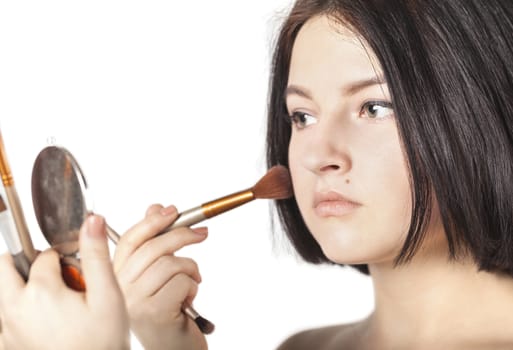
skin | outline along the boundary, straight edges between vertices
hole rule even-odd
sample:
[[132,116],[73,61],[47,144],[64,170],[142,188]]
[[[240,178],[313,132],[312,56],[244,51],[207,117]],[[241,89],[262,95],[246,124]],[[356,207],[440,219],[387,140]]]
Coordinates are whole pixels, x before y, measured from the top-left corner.
[[8,349],[129,349],[129,323],[122,293],[116,281],[112,267],[106,238],[105,223],[101,217],[91,216],[85,222],[80,232],[80,246],[82,270],[87,287],[86,292],[78,292],[71,289],[63,283],[58,253],[51,249],[40,253],[32,265],[26,284],[15,268],[10,255],[0,256],[0,285],[10,288],[0,288],[0,315],[2,322],[2,334],[3,346]]
[[194,322],[182,312],[182,306],[186,301],[190,306],[196,295],[201,278],[196,264],[193,260],[173,255],[180,249],[187,245],[200,242],[206,239],[208,231],[206,227],[173,229],[171,233],[154,237],[177,219],[177,209],[173,206],[164,208],[160,205],[153,205],[148,208],[145,218],[135,225],[124,234],[117,245],[113,262],[116,275],[126,300],[131,328],[145,349],[165,349],[196,350],[207,349],[206,339]]
[[[367,263],[373,280],[375,296],[375,310],[367,319],[351,324],[304,331],[289,338],[280,346],[280,350],[329,349],[504,349],[513,347],[513,278],[478,270],[470,258],[448,261],[447,245],[435,202],[425,241],[411,262],[395,268],[394,260],[403,244],[409,223],[411,204],[407,169],[393,115],[388,108],[365,109],[365,101],[390,101],[386,84],[372,84],[359,89],[347,89],[356,82],[381,75],[381,70],[372,53],[350,30],[334,23],[324,16],[311,18],[299,32],[292,52],[287,105],[290,115],[294,114],[289,152],[289,162],[294,188],[301,188],[295,194],[302,215],[308,227],[328,258],[334,262],[346,264]],[[316,194],[334,191],[348,199],[335,202],[316,202]]]
[[[407,230],[411,204],[407,170],[391,108],[378,105],[368,105],[378,110],[375,114],[369,113],[363,103],[370,101],[380,101],[383,105],[390,102],[386,85],[373,82],[366,86],[352,88],[357,82],[375,78],[382,74],[373,66],[368,54],[356,37],[347,32],[342,35],[330,29],[331,24],[325,21],[307,23],[296,40],[292,55],[286,102],[289,114],[300,116],[299,121],[293,122],[289,151],[289,163],[294,188],[306,189],[294,193],[305,222],[328,258],[333,261],[343,261],[353,264],[392,260],[398,253],[399,245]],[[324,203],[315,209],[315,195],[335,192],[356,204],[333,201]],[[348,215],[330,215],[330,205],[350,206]]]

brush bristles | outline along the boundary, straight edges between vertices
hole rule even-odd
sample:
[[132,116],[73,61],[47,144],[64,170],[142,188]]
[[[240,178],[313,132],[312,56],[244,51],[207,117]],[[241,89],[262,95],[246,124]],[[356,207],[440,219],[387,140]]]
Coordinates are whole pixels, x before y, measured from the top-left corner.
[[293,192],[290,174],[287,168],[281,165],[276,165],[271,168],[255,185],[252,190],[256,198],[265,199],[285,199],[292,196]]
[[198,316],[198,317],[194,319],[194,321],[203,334],[211,334],[215,329],[215,325],[208,320],[200,316]]

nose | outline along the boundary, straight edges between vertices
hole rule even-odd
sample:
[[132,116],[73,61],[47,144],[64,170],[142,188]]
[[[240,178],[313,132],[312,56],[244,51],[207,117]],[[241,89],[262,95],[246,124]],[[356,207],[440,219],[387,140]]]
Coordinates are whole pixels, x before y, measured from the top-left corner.
[[291,147],[299,147],[298,151],[302,153],[301,160],[303,166],[311,171],[321,175],[336,173],[345,174],[352,168],[352,160],[350,152],[350,137],[347,130],[338,126],[332,125],[321,122],[314,127],[308,135],[298,136],[297,142],[291,143]]

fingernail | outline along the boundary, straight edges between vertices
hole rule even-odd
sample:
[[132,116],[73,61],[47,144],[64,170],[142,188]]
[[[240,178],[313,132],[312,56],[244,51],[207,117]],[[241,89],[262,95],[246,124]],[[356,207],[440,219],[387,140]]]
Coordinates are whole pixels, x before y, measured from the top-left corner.
[[166,216],[168,216],[176,213],[177,212],[177,208],[173,205],[170,205],[170,206],[163,208],[160,211],[161,215]]
[[194,232],[201,235],[207,235],[208,233],[208,227],[197,227],[192,229],[193,231]]
[[86,220],[86,232],[90,237],[97,238],[103,237],[105,234],[105,221],[103,217],[95,215],[90,215]]

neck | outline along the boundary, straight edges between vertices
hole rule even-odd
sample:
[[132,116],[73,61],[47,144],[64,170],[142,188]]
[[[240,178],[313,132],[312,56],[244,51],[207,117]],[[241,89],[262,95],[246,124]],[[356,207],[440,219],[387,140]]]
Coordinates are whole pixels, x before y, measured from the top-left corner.
[[511,341],[513,319],[512,315],[513,305],[513,278],[479,270],[468,258],[449,262],[447,251],[443,249],[431,250],[427,253],[419,252],[411,262],[394,267],[392,263],[383,263],[369,265],[375,291],[375,311],[366,322],[368,326],[368,335],[384,344],[391,344],[391,348],[399,345],[395,340],[400,339],[401,343],[417,344],[429,344],[431,340],[452,342],[456,340],[475,342],[479,340],[489,339]]

